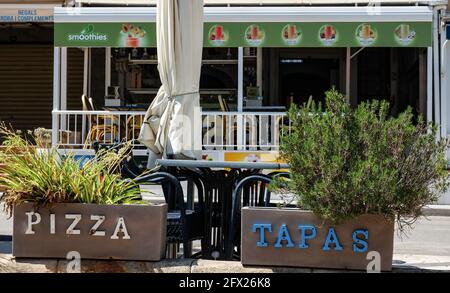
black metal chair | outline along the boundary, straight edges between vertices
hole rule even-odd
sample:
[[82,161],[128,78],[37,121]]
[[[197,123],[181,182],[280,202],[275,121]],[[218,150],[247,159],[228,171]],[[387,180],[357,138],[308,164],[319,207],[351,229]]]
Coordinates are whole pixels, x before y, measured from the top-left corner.
[[137,178],[135,182],[142,183],[161,184],[166,202],[168,206],[166,244],[183,244],[183,253],[185,258],[192,257],[191,252],[191,243],[195,240],[202,240],[202,250],[204,245],[204,219],[203,188],[200,181],[197,180],[193,174],[191,178],[196,186],[198,193],[198,205],[192,208],[188,207],[185,201],[182,187],[179,180],[172,174],[165,172],[156,172]]
[[[270,199],[270,193],[266,192],[266,184],[270,183],[272,179],[270,176],[262,174],[255,174],[244,178],[237,182],[232,193],[232,205],[227,240],[225,244],[225,258],[230,261],[234,258],[239,258],[240,250],[240,226],[240,215],[240,210],[242,206],[268,206]],[[238,250],[234,253],[235,246]]]
[[237,182],[233,190],[232,197],[232,204],[231,215],[229,225],[228,235],[225,248],[225,255],[227,260],[238,259],[240,258],[240,247],[241,237],[240,233],[241,223],[241,208],[245,206],[259,206],[266,207],[273,206],[270,201],[271,199],[271,193],[267,186],[276,176],[288,177],[291,175],[287,172],[273,172],[268,175],[262,174],[256,174],[248,176]]
[[[174,175],[167,172],[158,171],[142,176],[141,175],[145,170],[136,163],[132,155],[128,155],[120,163],[120,171],[123,178],[134,180],[138,183],[155,184],[161,185],[165,200],[168,205],[167,227],[166,240],[166,244],[183,244],[183,251],[184,257],[194,257],[198,256],[206,249],[205,236],[205,217],[206,219],[204,200],[204,185],[199,175],[192,171],[187,170],[181,173]],[[111,145],[94,143],[93,147],[98,155],[103,148],[109,151],[118,152],[123,145],[119,144]],[[183,190],[180,181],[186,181],[196,187],[198,200],[195,202],[193,191],[189,192],[185,203]],[[194,255],[191,255],[193,240],[200,240],[202,251]]]
[[242,171],[237,169],[227,170],[212,170],[208,168],[201,168],[191,169],[176,167],[171,167],[166,169],[178,178],[180,177],[182,173],[188,170],[193,171],[197,174],[203,183],[205,194],[205,201],[204,205],[205,209],[205,236],[206,240],[203,257],[217,259],[225,259],[225,246],[227,242],[227,238],[229,226],[229,220],[231,216],[232,198],[232,192],[235,182],[258,171],[256,170]]
[[[181,182],[187,182],[186,200],[185,205],[188,212],[193,211],[195,214],[193,223],[186,223],[186,229],[188,232],[188,238],[192,238],[192,240],[201,240],[201,251],[190,257],[200,256],[201,254],[203,257],[207,250],[206,233],[207,228],[206,223],[207,210],[205,204],[206,185],[202,177],[198,172],[188,169],[178,169],[173,175]],[[195,198],[194,185],[197,192],[197,202]],[[185,249],[191,250],[190,245]],[[165,193],[170,193],[170,190],[166,190]]]

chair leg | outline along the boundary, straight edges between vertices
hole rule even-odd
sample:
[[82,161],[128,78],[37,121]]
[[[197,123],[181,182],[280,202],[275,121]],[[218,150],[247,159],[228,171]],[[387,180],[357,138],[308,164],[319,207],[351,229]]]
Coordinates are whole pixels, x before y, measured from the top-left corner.
[[189,209],[193,209],[194,207],[194,184],[192,180],[187,180],[187,206]]
[[192,254],[192,242],[190,241],[183,241],[183,252],[184,258],[190,258]]
[[172,193],[171,186],[171,185],[167,183],[163,183],[161,184],[163,191],[163,193],[169,209],[174,209],[173,196],[171,196],[171,191]]
[[166,259],[170,259],[171,257],[171,245],[168,243],[166,243],[165,256]]
[[178,252],[180,249],[180,245],[177,243],[166,243],[166,250],[165,257],[168,259],[173,259],[177,258]]
[[201,255],[204,257],[206,254],[208,250],[208,245],[206,240],[207,234],[205,234],[203,238],[201,240]]

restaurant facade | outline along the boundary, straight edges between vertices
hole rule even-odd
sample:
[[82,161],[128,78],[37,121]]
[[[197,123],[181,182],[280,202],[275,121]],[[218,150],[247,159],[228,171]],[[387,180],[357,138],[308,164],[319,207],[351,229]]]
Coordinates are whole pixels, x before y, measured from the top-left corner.
[[[395,115],[409,107],[417,114],[441,125],[440,137],[446,137],[450,128],[448,124],[447,83],[443,74],[445,66],[445,27],[443,23],[447,1],[322,1],[318,0],[298,1],[205,0],[203,61],[200,85],[200,101],[202,109],[203,159],[215,160],[276,161],[280,134],[290,125],[284,114],[291,103],[302,104],[310,99],[323,102],[324,92],[333,87],[345,94],[352,105],[371,99],[388,100],[391,105],[391,114]],[[50,94],[46,92],[46,108],[38,112],[53,113],[38,125],[52,130],[52,144],[81,155],[92,154],[91,142],[115,143],[126,140],[134,140],[135,154],[145,156],[147,150],[136,141],[145,111],[161,84],[157,68],[156,41],[156,1],[146,0],[115,1],[111,0],[76,0],[53,5],[52,40],[51,53],[47,52],[46,71],[52,76]],[[34,111],[31,97],[24,95],[24,108]],[[32,128],[34,124],[17,124],[19,128]],[[450,198],[443,197],[442,202],[450,202]]]

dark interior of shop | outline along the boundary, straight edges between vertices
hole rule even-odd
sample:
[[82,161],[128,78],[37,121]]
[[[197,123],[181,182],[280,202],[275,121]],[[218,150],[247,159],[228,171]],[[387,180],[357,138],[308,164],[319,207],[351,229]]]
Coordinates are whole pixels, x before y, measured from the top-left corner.
[[391,115],[396,115],[410,106],[415,114],[426,115],[426,77],[424,73],[426,72],[426,65],[425,50],[420,48],[367,48],[358,55],[357,66],[358,73],[357,92],[358,102],[366,101],[371,99],[386,100],[390,102]]
[[[256,95],[261,96],[263,106],[284,106],[288,108],[290,103],[302,104],[311,97],[316,101],[324,102],[324,92],[333,87],[344,93],[346,88],[346,48],[263,48],[262,53],[262,85],[257,87],[256,50],[245,50],[244,59],[244,96],[250,95],[250,89],[256,88]],[[353,56],[351,63],[350,88],[350,100],[353,105],[373,99],[390,101],[392,115],[396,115],[410,106],[415,113],[426,114],[426,50],[421,48],[365,48]],[[155,48],[139,49],[127,49],[112,49],[111,76],[111,85],[119,86],[126,103],[135,104],[148,104],[155,95],[160,85]],[[200,83],[201,103],[204,110],[221,111],[234,111],[237,107],[237,89],[238,85],[237,74],[237,48],[204,48],[203,61]],[[101,106],[104,95],[104,48],[92,49],[91,93],[97,102]],[[219,101],[226,101],[226,110]],[[129,60],[148,60],[134,63]],[[360,48],[352,48],[352,55]]]
[[[426,114],[426,50],[421,48],[365,48],[358,52],[359,48],[352,48],[352,54],[356,53],[351,62],[350,86],[350,99],[353,105],[373,99],[390,101],[391,115],[396,115],[410,106],[415,114]],[[262,91],[264,104],[288,106],[292,102],[300,104],[305,102],[311,97],[318,102],[324,102],[324,92],[333,87],[345,94],[346,48],[334,49],[312,48],[297,48],[293,49],[277,48],[267,48],[263,50],[264,56],[263,69],[264,81]]]
[[287,106],[291,103],[300,104],[307,102],[310,97],[317,101],[324,102],[324,92],[333,87],[337,87],[339,82],[338,77],[339,63],[339,59],[318,59],[308,58],[304,59],[300,58],[294,59],[280,59],[279,88],[279,97],[281,97],[280,103]]

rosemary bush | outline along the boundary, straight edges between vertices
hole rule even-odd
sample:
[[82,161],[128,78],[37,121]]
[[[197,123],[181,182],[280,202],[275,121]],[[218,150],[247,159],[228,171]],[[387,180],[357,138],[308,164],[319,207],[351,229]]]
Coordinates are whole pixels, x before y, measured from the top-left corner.
[[0,177],[0,183],[6,190],[0,200],[5,203],[5,208],[11,213],[13,206],[25,202],[33,202],[38,206],[50,205],[56,203],[77,203],[116,204],[140,203],[140,190],[138,185],[130,180],[122,180],[119,171],[119,163],[127,153],[126,148],[118,153],[106,152],[95,158],[88,161],[80,168],[80,162],[71,155],[61,157],[56,149],[48,149],[40,151],[27,140],[17,133],[12,132],[4,125],[0,125],[0,133],[3,137],[3,148],[0,154],[0,161],[4,166],[1,171],[4,175]]
[[288,114],[292,127],[291,134],[282,138],[280,154],[290,165],[292,176],[288,182],[275,181],[275,186],[287,192],[295,193],[299,207],[311,210],[324,219],[337,223],[365,214],[380,214],[391,220],[396,219],[402,228],[404,224],[410,224],[420,216],[422,207],[435,201],[448,185],[445,155],[447,144],[444,140],[436,141],[436,127],[425,122],[420,117],[415,125],[411,108],[395,117],[389,117],[389,103],[382,101],[373,101],[360,104],[356,109],[352,109],[343,96],[334,89],[326,92],[325,107],[310,100],[301,107],[292,106]]

